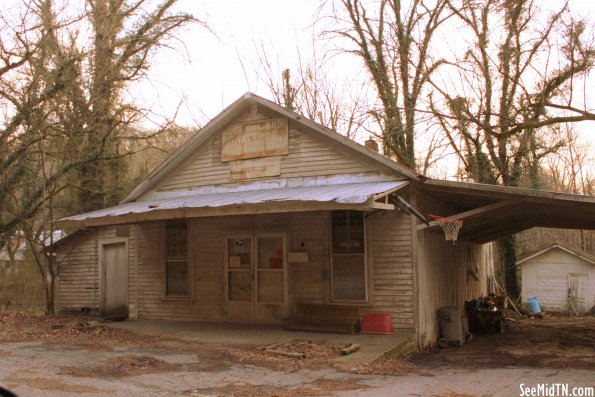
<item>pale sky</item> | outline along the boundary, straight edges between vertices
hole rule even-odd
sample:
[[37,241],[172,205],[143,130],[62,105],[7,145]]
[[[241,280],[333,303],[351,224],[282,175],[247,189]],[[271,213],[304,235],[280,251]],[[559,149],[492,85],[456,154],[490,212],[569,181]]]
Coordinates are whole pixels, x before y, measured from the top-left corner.
[[[260,66],[256,47],[265,46],[272,61],[276,63],[279,58],[279,68],[293,67],[298,61],[297,48],[301,48],[303,57],[308,57],[312,49],[313,19],[320,0],[283,1],[277,0],[230,1],[180,0],[176,9],[184,10],[205,21],[213,33],[198,25],[188,28],[179,36],[185,47],[178,44],[180,51],[164,51],[158,55],[151,76],[152,86],[160,94],[153,103],[157,109],[160,102],[169,114],[180,100],[185,102],[179,113],[178,119],[181,124],[192,124],[194,120],[203,124],[246,92],[250,91],[270,98],[268,90],[256,76],[256,69]],[[168,104],[163,104],[163,98],[167,98]]]
[[[143,87],[139,95],[148,100],[147,104],[159,113],[172,114],[178,103],[183,102],[177,117],[178,122],[185,125],[203,124],[243,94],[248,91],[270,98],[268,88],[257,79],[255,71],[260,65],[256,47],[262,44],[266,47],[270,57],[275,63],[279,60],[279,68],[294,67],[298,60],[297,51],[298,45],[303,58],[309,58],[311,51],[313,37],[323,29],[324,22],[314,23],[321,0],[254,0],[250,1],[232,0],[223,1],[205,0],[180,0],[176,8],[190,13],[208,24],[213,33],[197,25],[186,29],[180,36],[185,48],[178,43],[179,51],[163,51],[156,57],[151,74],[151,85]],[[337,73],[341,76],[356,76],[362,79],[367,78],[358,61],[349,55],[341,55],[341,61]],[[570,0],[570,9],[595,21],[595,0]],[[320,54],[332,48],[328,42],[321,40],[316,43]],[[537,1],[542,6],[561,4],[558,0]],[[595,85],[588,89],[595,93]]]
[[[172,42],[176,50],[161,49],[154,58],[149,81],[132,88],[129,93],[131,97],[156,113],[171,118],[180,104],[176,120],[179,124],[193,127],[204,124],[248,90],[272,100],[269,90],[255,75],[260,63],[256,48],[263,46],[278,72],[288,67],[294,70],[298,61],[298,47],[303,60],[307,61],[312,55],[314,46],[319,57],[336,48],[334,43],[323,39],[316,39],[329,21],[325,19],[321,21],[318,12],[322,0],[179,0],[175,10],[187,12],[204,21],[212,32],[199,25],[187,26],[179,35],[179,41]],[[339,85],[346,79],[354,83],[366,81],[367,76],[359,60],[349,54],[339,54],[332,58]],[[595,0],[570,0],[570,9],[579,15],[595,20]],[[4,15],[20,0],[0,0],[0,11]],[[542,7],[559,7],[561,0],[534,0]],[[595,122],[580,126],[591,138],[595,137],[590,131],[595,129]],[[591,78],[587,91],[595,93],[595,79]],[[70,5],[81,7],[83,0],[68,0]],[[159,116],[153,116],[156,122],[162,122]],[[595,99],[591,99],[591,107],[595,107]]]

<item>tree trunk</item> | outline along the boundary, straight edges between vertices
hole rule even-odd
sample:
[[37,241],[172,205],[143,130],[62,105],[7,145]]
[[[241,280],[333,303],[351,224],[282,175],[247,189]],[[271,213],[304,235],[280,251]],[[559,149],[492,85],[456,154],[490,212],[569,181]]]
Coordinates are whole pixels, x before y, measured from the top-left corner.
[[516,266],[516,235],[510,235],[503,238],[498,241],[499,250],[501,255],[501,268],[504,274],[505,288],[508,295],[515,300],[519,295]]
[[54,296],[55,290],[54,286],[55,284],[53,276],[50,280],[44,280],[45,298],[45,315],[51,315],[55,313],[54,300]]

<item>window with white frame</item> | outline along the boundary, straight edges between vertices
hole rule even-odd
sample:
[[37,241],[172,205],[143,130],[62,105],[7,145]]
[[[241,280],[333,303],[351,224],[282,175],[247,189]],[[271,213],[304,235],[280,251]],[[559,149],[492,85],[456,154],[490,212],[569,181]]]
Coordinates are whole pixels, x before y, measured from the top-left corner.
[[366,269],[365,256],[364,213],[360,211],[333,211],[331,219],[332,258],[331,271],[332,301],[366,301]]
[[188,244],[188,226],[186,221],[170,221],[165,223],[165,268],[166,277],[165,288],[165,293],[167,297],[189,297],[189,277]]

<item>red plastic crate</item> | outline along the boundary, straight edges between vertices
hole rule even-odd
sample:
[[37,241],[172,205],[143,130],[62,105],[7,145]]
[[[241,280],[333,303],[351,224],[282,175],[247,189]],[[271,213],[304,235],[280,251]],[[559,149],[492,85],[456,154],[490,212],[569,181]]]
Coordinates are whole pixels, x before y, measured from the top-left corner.
[[378,334],[393,334],[394,330],[393,327],[392,322],[389,315],[385,313],[364,313],[361,328],[361,333]]

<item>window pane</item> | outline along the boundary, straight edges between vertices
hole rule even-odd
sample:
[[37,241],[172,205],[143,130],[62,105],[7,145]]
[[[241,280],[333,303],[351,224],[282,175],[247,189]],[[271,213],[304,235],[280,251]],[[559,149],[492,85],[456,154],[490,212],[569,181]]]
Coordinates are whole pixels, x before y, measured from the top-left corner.
[[233,238],[227,240],[228,266],[229,269],[251,269],[252,265],[251,251],[252,245],[250,238]]
[[350,253],[364,253],[364,223],[363,212],[355,211],[349,211],[349,224],[350,246]]
[[166,242],[166,258],[187,258],[188,254],[187,249],[187,222],[185,221],[166,222],[166,234],[165,238]]
[[257,267],[260,269],[283,269],[283,260],[284,256],[283,249],[283,239],[278,237],[259,237],[257,240],[257,246],[258,262]]
[[188,262],[184,261],[177,261],[175,262],[166,262],[167,283],[166,288],[166,292],[168,296],[188,296]]
[[332,237],[332,249],[333,253],[364,253],[364,221],[363,212],[359,211],[334,211],[332,214],[332,223],[331,227]]
[[332,271],[333,295],[333,299],[338,300],[344,300],[365,301],[366,297],[365,278],[365,268],[364,255],[333,255]]
[[252,301],[252,277],[250,272],[244,271],[229,271],[228,283],[229,300],[234,301]]
[[284,286],[283,271],[258,271],[257,276],[257,297],[259,302],[269,302],[284,303]]
[[177,246],[177,256],[181,258],[186,258],[188,255],[188,251],[187,238],[186,231],[184,228],[184,231],[180,234]]
[[334,253],[349,253],[350,242],[349,241],[349,235],[347,230],[343,230],[339,231],[337,230],[333,230],[332,238],[333,250]]
[[169,238],[167,239],[166,240],[166,257],[169,258],[173,258],[177,257],[178,249],[177,244],[177,240]]

